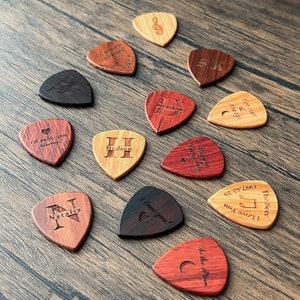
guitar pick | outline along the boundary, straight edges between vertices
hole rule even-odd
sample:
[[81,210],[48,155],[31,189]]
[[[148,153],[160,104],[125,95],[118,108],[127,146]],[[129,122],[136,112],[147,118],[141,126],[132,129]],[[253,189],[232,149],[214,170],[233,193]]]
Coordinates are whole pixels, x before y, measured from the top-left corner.
[[162,134],[181,125],[189,119],[193,113],[195,109],[195,104],[193,100],[182,94],[176,92],[170,91],[156,91],[149,94],[146,100],[145,108],[146,116],[153,130],[158,134]]
[[19,134],[19,138],[24,148],[28,151],[30,155],[43,162],[52,166],[55,166],[61,163],[68,153],[72,145],[73,139],[73,130],[71,124],[67,120],[61,119],[45,119],[32,123],[21,130]]
[[136,57],[134,52],[132,48],[128,44],[121,40],[115,40],[117,41],[112,41],[101,44],[94,48],[88,53],[87,58],[90,64],[106,72],[115,74],[126,75],[131,75],[135,72],[136,64]]
[[74,70],[66,70],[55,74],[48,78],[41,86],[39,91],[39,95],[43,100],[57,104],[61,105],[80,106],[85,106],[93,104],[93,99],[92,90],[89,83],[83,75],[78,72]]
[[77,251],[87,236],[90,226],[92,217],[92,212],[91,201],[87,194],[80,192],[64,192],[49,197],[40,202],[33,208],[32,213],[33,221],[45,238],[61,247],[71,251]]
[[173,38],[177,30],[177,19],[173,14],[164,12],[151,12],[144,14],[137,17],[133,20],[133,26],[137,32],[143,36],[146,39],[151,42],[160,46],[165,47]]
[[232,94],[224,98],[217,103],[212,109],[208,116],[207,120],[212,123],[218,125],[231,128],[253,128],[262,126],[266,124],[267,120],[267,113],[265,108],[261,101],[251,94],[245,91],[241,91]]
[[247,227],[258,229],[268,229],[273,225],[277,217],[278,209],[278,202],[275,194],[270,185],[263,181],[252,180],[248,181],[242,181],[227,186],[217,192],[208,199],[209,205],[222,215],[234,222]]
[[180,244],[170,250],[165,254],[154,264],[153,269],[157,276],[168,283],[175,288],[199,295],[206,296],[220,295],[226,284],[228,275],[228,266],[226,257],[220,245],[214,240],[210,238],[200,238],[195,240],[190,240]]
[[146,145],[146,141],[144,137],[137,133],[131,131],[123,130],[111,130],[109,131],[101,132],[94,136],[93,141],[93,149],[94,155],[96,160],[100,166],[112,179],[117,180],[126,174],[134,168],[142,158]]
[[130,200],[124,209],[121,218],[118,235],[123,238],[142,238],[154,236],[168,232],[180,226],[183,222],[183,213],[181,207],[173,197],[168,193],[155,187],[147,186],[138,191]]
[[189,178],[202,179],[206,179],[220,177],[224,171],[224,157],[222,152],[216,143],[209,138],[204,136],[200,136],[188,140],[178,145],[170,151],[161,163],[161,167],[165,170],[178,175]]
[[233,68],[235,64],[235,61],[233,57],[219,50],[201,48],[203,49],[196,49],[191,51],[189,56],[188,63],[189,70],[192,76],[197,83],[202,87],[209,85],[218,81],[225,77]]

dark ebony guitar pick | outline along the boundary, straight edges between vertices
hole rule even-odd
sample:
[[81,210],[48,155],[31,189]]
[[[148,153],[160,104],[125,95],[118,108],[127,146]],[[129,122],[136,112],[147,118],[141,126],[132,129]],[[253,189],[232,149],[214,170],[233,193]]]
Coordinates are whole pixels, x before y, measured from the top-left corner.
[[141,238],[150,237],[166,233],[182,225],[184,219],[181,207],[173,197],[168,193],[155,187],[147,186],[138,191],[130,200],[125,207],[121,217],[118,235],[122,238]]
[[55,74],[50,77],[44,82],[40,88],[39,92],[39,96],[44,100],[53,103],[61,105],[76,106],[85,106],[92,105],[93,101],[93,97],[92,90],[89,83],[83,75],[78,72],[74,70],[66,70]]

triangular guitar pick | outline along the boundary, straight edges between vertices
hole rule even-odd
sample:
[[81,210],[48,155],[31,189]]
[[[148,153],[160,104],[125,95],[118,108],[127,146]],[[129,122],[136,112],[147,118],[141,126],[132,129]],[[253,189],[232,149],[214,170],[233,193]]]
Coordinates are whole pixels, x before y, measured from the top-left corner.
[[93,104],[93,97],[92,90],[89,83],[83,75],[78,72],[74,70],[66,70],[55,74],[50,77],[44,82],[40,88],[39,92],[39,96],[44,100],[50,102],[61,105],[80,106],[85,106]]
[[268,229],[273,225],[277,217],[278,209],[278,202],[275,194],[270,185],[263,181],[253,180],[248,181],[242,181],[227,186],[217,192],[208,199],[209,205],[222,215],[234,222],[247,227],[258,229]]
[[121,40],[117,40],[115,41],[111,41],[101,44],[94,48],[89,52],[87,56],[87,60],[94,66],[106,72],[115,74],[126,75],[131,75],[135,72],[136,64],[136,57],[134,52],[132,48],[128,44]]
[[193,100],[182,94],[176,92],[170,91],[156,91],[149,94],[146,100],[145,107],[146,116],[153,130],[158,134],[162,134],[175,128],[179,126],[185,122],[190,118],[193,113],[195,109],[195,104]]
[[251,94],[245,91],[241,91],[232,94],[224,98],[217,103],[212,109],[208,116],[207,120],[212,123],[218,125],[231,128],[237,128],[242,129],[259,127],[265,125],[267,121],[267,113],[265,108],[261,101]]
[[30,155],[43,162],[50,165],[55,166],[61,163],[68,153],[72,145],[73,139],[73,130],[71,124],[67,120],[61,119],[45,119],[32,123],[21,130],[19,134],[19,138],[24,148],[28,151]]
[[90,227],[92,216],[92,208],[90,199],[87,194],[80,192],[64,192],[46,198],[35,206],[32,211],[32,215],[34,222],[43,235],[49,240],[61,247],[71,251],[77,251],[87,236]]
[[210,238],[199,238],[199,239],[187,241],[178,245],[170,250],[165,254],[154,264],[153,269],[157,276],[168,283],[175,288],[199,295],[206,296],[220,295],[226,284],[228,275],[228,266],[226,257],[220,245],[214,240]]
[[94,136],[93,141],[93,149],[94,155],[96,160],[100,166],[112,179],[117,180],[126,174],[134,168],[142,158],[146,145],[146,141],[144,137],[137,133],[131,131],[123,130],[109,130],[111,131],[101,132]]
[[151,12],[144,14],[137,17],[133,20],[133,25],[136,31],[142,35],[146,39],[151,42],[160,46],[165,47],[173,38],[177,30],[177,19],[173,14],[164,12]]
[[118,235],[123,238],[141,238],[150,237],[162,234],[167,233],[181,225],[183,222],[183,213],[181,207],[173,197],[168,193],[155,187],[147,186],[138,191],[130,200],[124,209],[120,222]]
[[224,157],[222,152],[216,143],[209,138],[204,136],[200,136],[188,140],[178,145],[170,151],[161,163],[161,167],[166,170],[177,175],[189,178],[202,179],[206,179],[220,177],[224,171]]
[[188,63],[189,70],[192,76],[199,85],[201,87],[207,86],[220,80],[230,73],[236,63],[233,57],[219,50],[201,48],[203,49],[196,49],[191,51],[189,56]]

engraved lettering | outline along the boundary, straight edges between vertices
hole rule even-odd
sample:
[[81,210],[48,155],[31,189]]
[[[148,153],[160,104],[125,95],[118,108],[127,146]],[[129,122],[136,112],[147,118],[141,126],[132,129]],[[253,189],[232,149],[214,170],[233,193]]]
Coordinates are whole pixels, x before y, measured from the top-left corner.
[[115,146],[115,145],[117,138],[111,137],[107,137],[108,141],[108,144],[106,148],[107,152],[105,156],[106,157],[111,158],[115,158],[118,156],[115,156],[115,152],[119,152],[119,151],[123,152],[123,156],[120,157],[122,158],[132,158],[130,155],[130,153],[132,149],[131,145],[132,141],[135,138],[123,138],[124,142],[124,144],[122,147],[121,145]]
[[210,61],[205,58],[201,58],[203,59],[200,59],[196,65],[196,66],[200,68],[204,68],[207,67],[209,69],[213,70],[222,71],[222,68],[223,62],[215,61]]
[[269,216],[269,212],[271,205],[271,203],[269,201],[269,194],[268,190],[266,190],[262,192],[263,194],[263,198],[265,202],[264,203],[264,216],[268,218]]
[[169,115],[167,116],[173,115],[177,115],[183,112],[183,106],[181,102],[176,99],[167,97],[162,97],[161,101],[157,104],[156,109],[154,112],[155,113],[163,115]]
[[[188,159],[193,161],[194,165],[196,170],[199,171],[205,167],[209,166],[208,165],[205,155],[205,149],[202,147],[200,146],[194,147],[192,144],[187,146],[189,156]],[[181,158],[180,162],[186,162],[186,158]]]
[[74,86],[76,85],[76,81],[73,80],[73,76],[74,75],[70,74],[63,80],[61,80],[58,82],[53,86],[48,89],[49,93],[50,91],[53,93],[59,94],[63,94],[67,92],[69,90]]
[[169,220],[160,213],[159,212],[157,209],[150,204],[150,201],[145,201],[144,204],[146,208],[150,211],[150,217],[159,219],[159,220],[165,224],[169,224],[172,223],[172,220]]

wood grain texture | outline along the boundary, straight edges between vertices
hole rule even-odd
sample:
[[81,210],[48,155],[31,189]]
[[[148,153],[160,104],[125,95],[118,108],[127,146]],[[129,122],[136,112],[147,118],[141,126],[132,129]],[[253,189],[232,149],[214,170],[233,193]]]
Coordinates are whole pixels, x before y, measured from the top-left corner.
[[[210,299],[177,290],[157,277],[151,270],[154,263],[171,248],[187,240],[210,236],[219,242],[227,256],[229,271],[228,283],[218,299],[258,300],[275,299],[289,300],[299,298],[299,244],[300,210],[299,195],[299,91],[300,47],[299,42],[300,14],[298,1],[292,0],[248,1],[244,0],[212,1],[195,0],[187,1],[98,1],[50,0],[7,1],[1,0],[0,46],[0,93],[1,171],[0,248],[1,280],[0,297],[6,299],[173,299]],[[94,216],[89,236],[76,255],[47,241],[38,231],[32,221],[30,212],[36,204],[50,195],[76,189],[88,194],[93,202]],[[124,240],[117,236],[119,218],[126,203],[137,190],[150,184],[171,193],[184,209],[185,223],[178,230],[158,238],[142,240]],[[279,204],[279,213],[275,224],[268,230],[256,230],[238,225],[217,214],[207,203],[208,198],[223,187],[235,182],[252,179],[265,180],[275,191]],[[221,178],[210,180],[193,180],[177,176],[160,169],[160,163],[167,152],[180,142],[201,135],[206,135],[218,143],[226,158],[226,170]],[[142,134],[147,140],[147,150],[137,168],[119,181],[112,180],[97,166],[90,143],[96,133],[121,127]],[[72,149],[63,164],[56,168],[43,164],[29,156],[19,142],[18,132],[36,119],[61,118],[69,120],[73,125],[75,137]],[[144,100],[152,90],[174,90],[194,99],[197,109],[189,121],[174,131],[160,137],[152,131],[144,114]],[[212,125],[206,119],[213,106],[222,98],[241,90],[247,91],[256,96],[266,107],[269,122],[263,127],[249,130],[235,130]],[[42,101],[37,94],[41,84],[53,74],[70,69],[78,70],[89,81],[94,93],[94,105],[85,108],[63,107]],[[199,88],[189,74],[187,62],[190,51],[201,47],[221,50],[235,57],[236,65],[229,77],[203,89]],[[90,49],[109,40],[125,40],[134,48],[138,63],[135,76],[118,76],[98,71],[87,62],[86,55]],[[142,38],[133,28],[131,20],[147,11],[162,11],[172,12],[178,20],[178,32],[166,49],[159,47]]]

